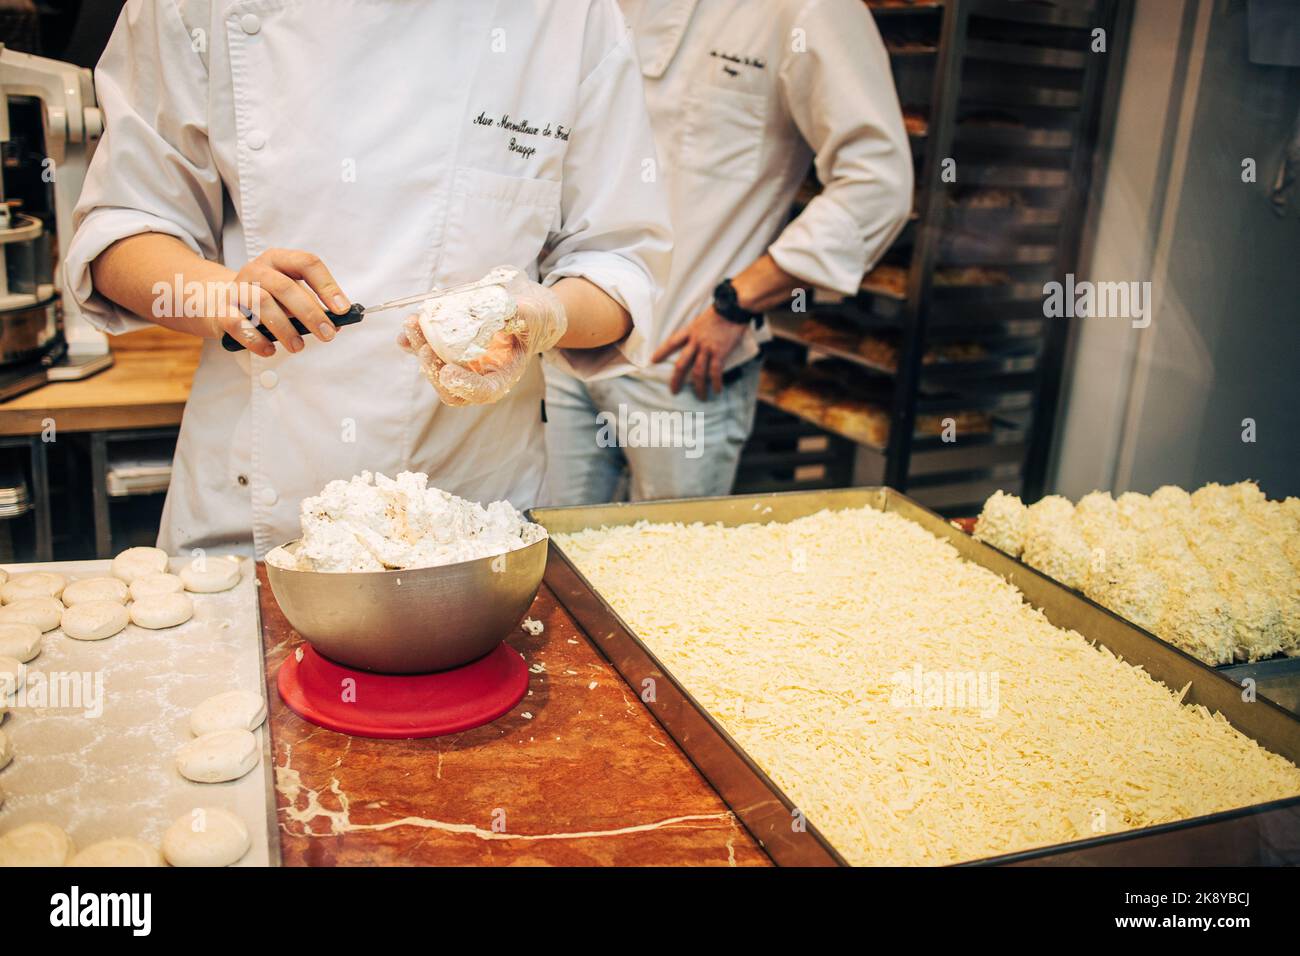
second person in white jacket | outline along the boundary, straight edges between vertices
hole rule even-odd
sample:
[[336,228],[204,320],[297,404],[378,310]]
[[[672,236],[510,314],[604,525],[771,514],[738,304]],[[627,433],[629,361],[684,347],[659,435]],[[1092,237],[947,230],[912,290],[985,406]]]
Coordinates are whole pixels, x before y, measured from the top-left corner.
[[[850,295],[901,231],[912,207],[913,163],[885,48],[863,0],[621,0],[635,35],[676,236],[671,273],[653,321],[654,363],[645,369],[611,366],[582,381],[558,369],[547,369],[548,502],[559,504],[729,494],[753,419],[757,393],[759,345],[771,336],[753,317],[790,301],[792,290],[810,285]],[[793,221],[786,223],[793,199],[812,164],[824,188]]]

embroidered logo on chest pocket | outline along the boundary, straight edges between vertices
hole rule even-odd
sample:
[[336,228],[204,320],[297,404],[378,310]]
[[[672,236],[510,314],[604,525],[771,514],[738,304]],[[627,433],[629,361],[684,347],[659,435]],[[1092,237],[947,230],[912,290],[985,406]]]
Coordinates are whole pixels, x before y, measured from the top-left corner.
[[686,98],[680,141],[679,161],[682,168],[722,178],[747,181],[755,179],[760,169],[768,112],[768,87],[772,79],[765,59],[713,50],[705,62],[704,81],[694,86]]
[[571,127],[564,123],[530,118],[505,112],[497,114],[481,109],[471,121],[472,128],[496,130],[497,143],[504,152],[523,160],[530,160],[542,149],[547,156],[558,148],[561,152],[570,139]]

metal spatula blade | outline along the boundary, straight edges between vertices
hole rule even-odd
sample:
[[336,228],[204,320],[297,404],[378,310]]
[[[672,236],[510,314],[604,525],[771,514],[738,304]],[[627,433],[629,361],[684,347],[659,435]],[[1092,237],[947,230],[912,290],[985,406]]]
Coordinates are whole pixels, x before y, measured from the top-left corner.
[[[480,288],[501,284],[501,279],[497,277],[489,281],[485,278],[391,301],[375,306],[367,307],[354,303],[346,312],[338,313],[326,310],[326,315],[336,327],[360,323],[365,315],[415,305],[423,302]],[[227,333],[222,338],[223,349],[232,352],[244,350],[246,346]],[[296,331],[303,336],[314,333],[295,318],[291,318],[291,322]],[[257,331],[269,339],[275,341],[271,333],[264,324],[257,324]],[[240,309],[251,322],[252,315],[247,309]]]
[[411,296],[391,301],[377,306],[367,307],[363,310],[364,314],[369,314],[412,305],[481,288],[503,284],[498,276],[491,279],[485,278],[440,289],[435,289],[420,295]]

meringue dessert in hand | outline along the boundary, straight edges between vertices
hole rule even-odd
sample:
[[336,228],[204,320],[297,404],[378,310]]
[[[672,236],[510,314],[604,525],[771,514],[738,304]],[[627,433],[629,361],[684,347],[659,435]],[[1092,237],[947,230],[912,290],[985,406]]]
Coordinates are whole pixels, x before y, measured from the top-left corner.
[[507,501],[497,501],[485,506],[427,486],[427,474],[403,472],[394,479],[367,471],[351,479],[330,481],[318,496],[303,499],[300,511],[302,536],[295,554],[278,547],[267,554],[267,563],[288,570],[327,572],[363,572],[434,567],[502,554],[528,546],[546,537],[544,528],[528,521]]
[[477,281],[491,284],[454,294],[431,299],[423,303],[418,316],[420,330],[439,358],[445,363],[466,365],[483,357],[492,338],[505,329],[516,312],[516,300],[504,286],[518,275],[518,270],[502,267],[493,270]]

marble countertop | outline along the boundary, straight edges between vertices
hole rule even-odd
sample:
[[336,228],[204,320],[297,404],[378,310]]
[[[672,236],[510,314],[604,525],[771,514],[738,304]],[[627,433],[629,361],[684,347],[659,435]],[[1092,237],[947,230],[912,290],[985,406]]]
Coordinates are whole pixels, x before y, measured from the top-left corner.
[[769,858],[544,586],[529,613],[546,628],[536,637],[519,630],[507,639],[531,667],[529,692],[508,714],[489,725],[446,737],[421,740],[376,740],[346,736],[311,725],[289,710],[279,697],[275,676],[282,661],[301,641],[280,612],[259,564],[260,599],[281,853],[284,865],[770,865]]

